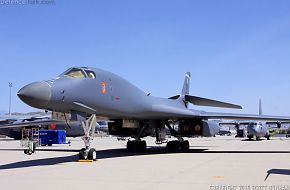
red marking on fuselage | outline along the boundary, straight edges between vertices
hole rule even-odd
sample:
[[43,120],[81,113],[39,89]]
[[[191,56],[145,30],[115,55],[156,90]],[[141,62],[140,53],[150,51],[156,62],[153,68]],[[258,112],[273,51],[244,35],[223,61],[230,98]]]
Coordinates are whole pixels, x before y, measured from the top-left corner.
[[107,83],[105,82],[101,82],[101,90],[102,94],[107,94]]
[[55,130],[56,128],[56,124],[51,124],[50,127],[51,130]]

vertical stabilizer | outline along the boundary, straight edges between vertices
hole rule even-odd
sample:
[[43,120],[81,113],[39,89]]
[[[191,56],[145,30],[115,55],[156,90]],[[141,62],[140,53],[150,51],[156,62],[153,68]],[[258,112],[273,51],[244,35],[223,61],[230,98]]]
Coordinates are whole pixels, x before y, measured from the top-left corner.
[[188,95],[189,95],[189,91],[190,83],[191,74],[190,72],[186,72],[185,76],[185,80],[184,81],[183,86],[180,97],[179,96],[179,100],[183,103],[186,108],[188,108],[188,101],[185,100],[185,96]]
[[262,115],[262,103],[260,98],[259,101],[259,115]]
[[181,93],[181,95],[188,95],[189,93],[189,89],[190,83],[191,73],[189,72],[187,72],[185,76],[185,78],[183,86]]
[[177,101],[184,105],[187,109],[188,106],[188,100],[186,100],[186,96],[190,95],[189,94],[189,89],[191,74],[190,72],[186,72],[182,90],[180,95],[178,95],[168,98],[171,99],[175,100]]

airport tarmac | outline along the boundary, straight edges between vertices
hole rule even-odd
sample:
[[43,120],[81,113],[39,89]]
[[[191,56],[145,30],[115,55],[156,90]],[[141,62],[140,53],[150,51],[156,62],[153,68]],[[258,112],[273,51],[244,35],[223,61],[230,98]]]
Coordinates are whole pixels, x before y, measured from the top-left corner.
[[290,138],[275,137],[271,140],[249,141],[235,138],[231,136],[218,136],[214,138],[199,138],[189,139],[191,148],[189,153],[168,153],[161,147],[156,146],[152,137],[146,138],[148,148],[147,152],[132,153],[125,150],[126,141],[118,141],[116,137],[95,138],[92,146],[97,149],[98,161],[90,163],[83,163],[77,162],[79,149],[83,148],[83,143],[80,138],[69,138],[72,145],[57,145],[50,147],[40,147],[36,153],[30,156],[24,154],[21,149],[19,141],[0,141],[0,189],[34,189],[49,190],[66,189],[71,190],[78,189],[113,189],[136,190],[169,189],[226,190],[267,190],[290,189]]

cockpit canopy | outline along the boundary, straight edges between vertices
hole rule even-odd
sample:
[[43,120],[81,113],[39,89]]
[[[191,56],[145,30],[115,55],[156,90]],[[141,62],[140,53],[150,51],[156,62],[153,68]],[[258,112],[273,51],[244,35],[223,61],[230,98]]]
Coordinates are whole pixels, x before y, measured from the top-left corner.
[[63,73],[63,75],[68,76],[74,78],[80,78],[78,79],[88,78],[95,79],[96,77],[96,73],[91,70],[87,68],[83,67],[79,68],[71,68],[67,70],[67,71]]
[[252,122],[248,125],[253,126],[262,125],[262,123],[260,122]]

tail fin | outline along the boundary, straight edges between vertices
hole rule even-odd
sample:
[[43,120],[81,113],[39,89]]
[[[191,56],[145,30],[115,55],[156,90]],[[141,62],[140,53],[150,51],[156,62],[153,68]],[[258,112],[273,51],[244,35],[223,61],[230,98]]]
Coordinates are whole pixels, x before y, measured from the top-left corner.
[[186,72],[185,76],[185,80],[184,81],[182,90],[180,95],[172,96],[174,97],[169,97],[169,99],[177,100],[178,101],[183,104],[184,104],[184,105],[187,109],[188,105],[188,101],[185,100],[185,96],[188,95],[189,95],[189,91],[190,81],[191,74],[190,72]]
[[190,72],[187,72],[185,76],[185,78],[182,90],[180,95],[177,95],[169,98],[180,102],[181,103],[187,108],[188,107],[188,103],[191,103],[195,105],[204,106],[216,107],[229,108],[241,109],[243,108],[239,105],[231,104],[232,103],[223,102],[215,100],[205,98],[194,96],[190,96],[189,93],[189,89],[191,74]]
[[185,78],[183,86],[181,93],[181,95],[188,95],[189,93],[190,82],[191,74],[190,72],[187,72],[185,76]]

